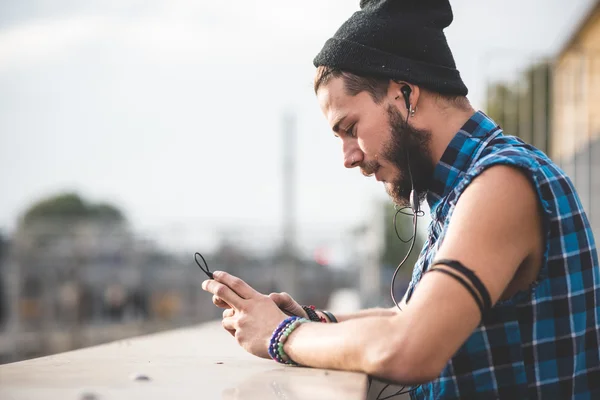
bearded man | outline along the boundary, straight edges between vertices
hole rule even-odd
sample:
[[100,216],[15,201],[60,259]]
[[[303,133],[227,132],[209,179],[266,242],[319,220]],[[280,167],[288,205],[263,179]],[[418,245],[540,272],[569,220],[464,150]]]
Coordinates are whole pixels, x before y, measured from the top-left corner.
[[410,396],[419,399],[531,399],[600,398],[600,274],[592,230],[572,182],[543,152],[507,134],[483,112],[473,110],[443,31],[454,19],[448,0],[362,0],[360,10],[353,14],[324,46],[313,62],[317,68],[314,87],[322,112],[342,146],[345,168],[358,168],[382,182],[395,203],[417,211],[421,201],[427,201],[433,219],[410,284],[398,308],[364,310],[354,314],[337,316],[298,305],[288,294],[261,295],[238,278],[219,271],[202,288],[214,294],[214,303],[225,308],[223,325],[246,350],[256,355],[303,366],[364,372],[387,381],[416,385]]

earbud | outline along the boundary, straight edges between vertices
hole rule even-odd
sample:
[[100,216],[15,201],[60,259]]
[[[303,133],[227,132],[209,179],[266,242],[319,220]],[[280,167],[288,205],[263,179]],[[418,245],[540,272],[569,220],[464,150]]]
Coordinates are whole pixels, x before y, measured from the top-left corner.
[[[414,185],[412,176],[412,172],[410,170],[410,163],[409,165],[409,175],[411,183],[411,187],[412,187],[409,200],[410,200],[410,205],[415,215],[419,213],[420,209],[419,199],[414,189]],[[403,85],[400,89],[402,93],[404,98],[407,111],[408,112],[412,110],[410,102],[410,95],[412,91],[409,85]],[[409,159],[408,152],[407,152],[407,163]],[[407,115],[407,124],[408,122],[408,114]]]
[[[420,205],[418,197],[414,188],[414,184],[411,170],[410,165],[408,149],[407,149],[406,153],[408,169],[409,176],[411,184],[411,190],[409,198],[410,206],[416,218],[420,212]],[[414,109],[412,109],[410,102],[410,96],[412,89],[407,85],[403,85],[400,90],[404,98],[407,111],[406,123],[408,124],[408,119],[410,114],[414,115]],[[397,100],[399,97],[398,95],[395,99]]]
[[411,108],[410,101],[410,95],[412,91],[409,85],[404,85],[401,87],[401,91],[403,95],[405,102],[406,108],[409,112]]
[[420,205],[419,200],[414,189],[412,189],[410,193],[410,204],[413,212],[416,216],[420,211]]

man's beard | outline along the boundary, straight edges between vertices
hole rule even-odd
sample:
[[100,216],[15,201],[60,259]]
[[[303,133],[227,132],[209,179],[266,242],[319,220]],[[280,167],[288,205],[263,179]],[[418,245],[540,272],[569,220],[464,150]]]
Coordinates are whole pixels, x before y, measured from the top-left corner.
[[[431,133],[423,130],[418,130],[412,127],[404,120],[397,107],[389,105],[388,112],[391,135],[390,141],[384,145],[384,149],[381,154],[381,158],[395,165],[399,172],[399,176],[395,180],[385,183],[386,190],[393,202],[400,206],[408,206],[410,202],[410,192],[414,189],[419,201],[423,201],[430,186],[433,174],[434,167],[430,151]],[[381,165],[377,160],[366,162],[362,167],[363,174],[368,175],[375,173]],[[410,161],[410,174],[408,167]],[[412,174],[412,185],[410,178]]]

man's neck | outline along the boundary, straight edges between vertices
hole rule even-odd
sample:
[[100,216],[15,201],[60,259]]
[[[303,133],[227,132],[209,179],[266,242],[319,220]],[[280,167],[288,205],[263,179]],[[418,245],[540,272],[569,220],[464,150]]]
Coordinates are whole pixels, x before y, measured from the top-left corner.
[[467,110],[449,109],[439,113],[437,113],[428,121],[430,125],[430,132],[432,133],[431,144],[431,153],[433,165],[437,165],[451,141],[457,133],[472,116],[476,111],[471,107]]

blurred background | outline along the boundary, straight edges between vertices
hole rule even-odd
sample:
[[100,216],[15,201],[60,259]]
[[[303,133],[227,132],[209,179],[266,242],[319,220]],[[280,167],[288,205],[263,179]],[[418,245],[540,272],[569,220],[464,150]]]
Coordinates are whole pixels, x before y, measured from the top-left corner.
[[[202,252],[212,270],[229,270],[262,292],[289,291],[300,303],[339,310],[392,305],[388,287],[394,269],[408,248],[396,238],[392,224],[393,208],[380,184],[354,170],[343,169],[341,149],[321,114],[312,89],[313,58],[338,27],[358,6],[358,0],[305,1],[294,3],[277,1],[105,0],[0,0],[0,323],[0,364],[220,318],[220,313],[199,286],[205,278],[194,262],[194,251]],[[452,0],[455,21],[445,32],[475,108],[485,110],[510,134],[517,135],[548,153],[573,179],[597,234],[600,228],[600,144],[600,2],[593,0]],[[420,220],[416,249],[397,280],[396,295],[402,296],[428,225],[427,216]],[[399,218],[400,234],[411,236],[410,219]]]

